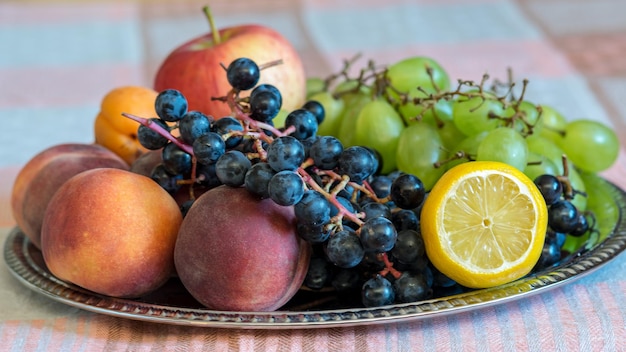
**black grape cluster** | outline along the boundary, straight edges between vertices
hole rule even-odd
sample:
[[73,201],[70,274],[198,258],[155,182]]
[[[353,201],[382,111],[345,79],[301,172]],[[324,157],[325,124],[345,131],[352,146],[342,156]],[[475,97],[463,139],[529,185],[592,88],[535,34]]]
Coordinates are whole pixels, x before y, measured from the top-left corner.
[[548,208],[548,227],[542,253],[535,267],[535,270],[543,269],[557,264],[561,260],[562,254],[561,248],[562,248],[568,235],[579,237],[584,235],[590,228],[590,223],[589,214],[579,211],[575,205],[571,202],[574,190],[572,190],[567,177],[559,177],[549,174],[544,174],[535,178],[534,183],[538,188],[544,199]]
[[[261,68],[249,58],[239,58],[224,69],[232,90],[220,99],[231,106],[232,115],[216,119],[201,112],[188,110],[187,101],[181,92],[173,89],[161,91],[154,102],[158,118],[145,119],[129,116],[141,123],[137,133],[140,143],[148,149],[162,150],[162,162],[153,169],[151,177],[170,193],[175,194],[184,183],[209,189],[221,185],[244,188],[262,198],[269,198],[279,205],[293,206],[298,223],[296,233],[315,248],[304,285],[313,291],[331,287],[340,294],[349,295],[360,294],[363,305],[367,307],[379,306],[396,302],[411,302],[430,297],[434,287],[449,287],[456,284],[440,274],[429,264],[419,229],[419,210],[426,195],[422,182],[414,175],[399,173],[379,175],[380,160],[376,151],[364,146],[344,147],[336,137],[317,135],[318,124],[324,120],[324,107],[316,101],[309,101],[302,107],[288,113],[284,127],[275,128],[272,121],[282,108],[282,96],[277,88],[268,84],[258,84]],[[193,202],[193,198],[182,206],[183,215]],[[249,91],[249,97],[239,97],[241,91]],[[179,137],[174,136],[177,128]]]

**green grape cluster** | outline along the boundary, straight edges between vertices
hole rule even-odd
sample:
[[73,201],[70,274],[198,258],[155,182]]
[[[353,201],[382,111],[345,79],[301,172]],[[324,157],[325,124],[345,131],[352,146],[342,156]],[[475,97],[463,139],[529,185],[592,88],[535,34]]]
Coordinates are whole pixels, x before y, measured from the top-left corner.
[[346,61],[341,71],[326,78],[310,78],[308,84],[308,97],[321,103],[326,110],[326,118],[319,128],[324,134],[335,136],[347,146],[366,145],[380,153],[383,174],[397,170],[415,175],[421,179],[427,189],[431,189],[445,171],[460,163],[476,160],[500,161],[518,168],[532,179],[541,174],[564,175],[564,155],[569,166],[569,179],[576,193],[572,202],[581,209],[585,208],[585,186],[579,175],[579,171],[597,173],[610,167],[618,157],[619,142],[615,133],[610,127],[591,119],[568,120],[554,108],[525,98],[525,93],[529,86],[529,81],[524,79],[519,97],[515,93],[515,82],[492,82],[486,74],[479,81],[461,80],[454,86],[444,68],[432,58],[418,56],[404,59],[386,66],[378,66],[370,61],[354,75],[356,60]]

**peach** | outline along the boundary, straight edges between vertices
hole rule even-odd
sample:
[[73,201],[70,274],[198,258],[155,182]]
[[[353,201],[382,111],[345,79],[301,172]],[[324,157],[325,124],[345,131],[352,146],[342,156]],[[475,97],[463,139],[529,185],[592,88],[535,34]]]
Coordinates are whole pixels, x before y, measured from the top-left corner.
[[243,188],[220,186],[208,191],[197,198],[184,219],[179,232],[174,254],[176,270],[182,283],[195,299],[208,308],[227,311],[273,311],[285,305],[295,294],[301,286],[307,271],[311,247],[296,235],[296,221],[293,208],[280,206],[269,199],[260,199]]
[[137,298],[154,291],[170,278],[174,269],[174,248],[182,216],[180,209],[172,197],[150,178],[125,170],[100,168],[83,172],[71,178],[54,195],[45,214],[42,230],[41,245],[44,260],[51,273],[60,279],[100,294],[117,297]]
[[12,189],[11,204],[13,215],[17,224],[36,247],[40,247],[40,234],[44,213],[52,196],[69,178],[81,172],[91,169],[104,167],[108,168],[129,169],[128,164],[113,152],[101,146],[92,144],[79,144],[69,143],[56,145],[48,148],[36,155],[24,165],[17,175]]

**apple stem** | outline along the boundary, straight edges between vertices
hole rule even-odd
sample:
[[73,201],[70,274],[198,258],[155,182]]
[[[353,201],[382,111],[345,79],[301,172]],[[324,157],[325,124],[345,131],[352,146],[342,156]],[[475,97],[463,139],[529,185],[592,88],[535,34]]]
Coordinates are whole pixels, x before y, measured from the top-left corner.
[[216,45],[221,43],[221,38],[218,30],[217,30],[213,16],[209,6],[203,6],[203,11],[205,14],[209,23],[214,43]]

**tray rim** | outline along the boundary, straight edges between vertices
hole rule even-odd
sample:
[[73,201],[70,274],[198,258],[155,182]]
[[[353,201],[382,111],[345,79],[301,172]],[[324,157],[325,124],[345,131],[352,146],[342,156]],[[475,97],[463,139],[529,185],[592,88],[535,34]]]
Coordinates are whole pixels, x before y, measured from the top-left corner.
[[501,286],[416,302],[372,308],[354,308],[330,310],[255,312],[230,312],[196,308],[189,308],[155,304],[100,295],[60,280],[38,265],[28,255],[29,241],[18,227],[12,229],[4,244],[4,260],[10,272],[21,284],[38,293],[59,302],[91,312],[128,319],[175,325],[221,328],[254,329],[289,329],[346,327],[421,320],[474,310],[528,297],[572,282],[590,274],[604,266],[626,250],[626,192],[611,182],[601,178],[609,187],[618,206],[618,221],[613,230],[604,240],[588,250],[575,256],[568,262]]

